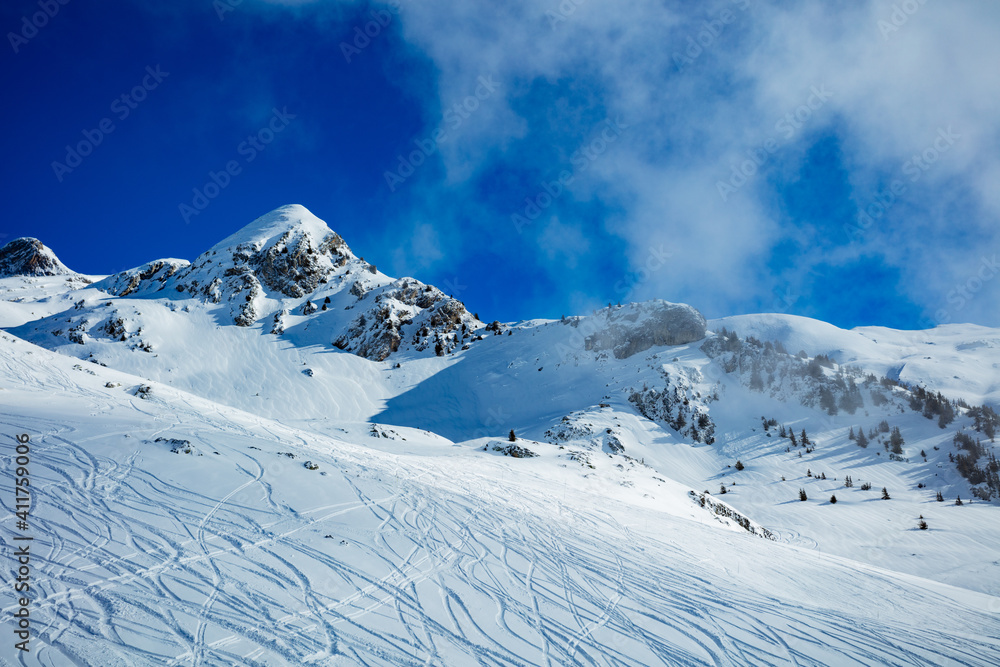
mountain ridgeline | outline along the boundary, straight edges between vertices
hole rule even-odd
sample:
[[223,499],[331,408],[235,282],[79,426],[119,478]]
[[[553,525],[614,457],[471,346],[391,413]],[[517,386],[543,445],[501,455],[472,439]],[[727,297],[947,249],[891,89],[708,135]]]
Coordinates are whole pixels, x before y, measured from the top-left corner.
[[[391,278],[351,250],[343,238],[306,209],[292,204],[263,215],[190,261],[165,257],[75,288],[72,308],[35,319],[12,331],[29,340],[71,356],[140,373],[151,379],[202,392],[213,367],[216,385],[226,385],[228,374],[253,359],[275,359],[252,396],[231,392],[225,399],[236,406],[304,420],[331,410],[350,419],[376,420],[432,430],[452,438],[493,435],[514,423],[536,430],[539,440],[622,456],[634,449],[629,434],[612,424],[602,436],[582,424],[568,441],[567,424],[585,423],[593,405],[616,406],[639,415],[678,441],[719,447],[732,437],[725,429],[748,401],[800,406],[821,420],[824,429],[851,429],[852,443],[883,443],[888,461],[907,461],[917,455],[903,447],[908,434],[878,431],[879,422],[891,423],[896,415],[915,412],[956,433],[946,463],[970,485],[965,492],[987,501],[1000,496],[1000,471],[992,445],[999,421],[989,399],[977,404],[962,395],[947,395],[919,377],[907,379],[905,369],[914,355],[873,365],[853,352],[878,344],[873,335],[843,332],[809,320],[763,316],[738,324],[752,331],[742,337],[722,324],[713,327],[691,306],[658,300],[605,307],[588,315],[514,323],[482,322],[459,301],[414,278]],[[26,277],[75,275],[36,239],[18,239],[0,251],[7,272]],[[994,349],[992,337],[956,345],[976,354]],[[371,368],[337,362],[341,351],[383,366]],[[815,349],[792,353],[782,341],[796,341],[801,332]],[[179,362],[203,344],[199,364]],[[417,366],[412,362],[437,357],[443,366]],[[868,425],[845,421],[855,416],[878,420]],[[792,429],[787,449],[803,444]],[[755,337],[757,330],[773,333],[774,341]],[[358,388],[344,395],[337,382]],[[294,388],[278,396],[275,387]],[[389,373],[377,381],[371,373]]]
[[482,321],[458,300],[412,277],[392,278],[352,251],[343,238],[301,206],[285,206],[255,220],[192,259],[162,258],[106,277],[75,274],[37,239],[17,239],[0,249],[0,385],[5,421],[30,440],[33,543],[51,551],[34,565],[47,588],[32,602],[31,620],[41,628],[37,664],[302,664],[354,659],[369,664],[806,664],[998,664],[1000,585],[1000,466],[995,439],[1000,423],[1000,329],[952,324],[921,332],[862,326],[850,331],[790,314],[757,314],[707,320],[692,306],[660,300],[614,305],[558,320]]

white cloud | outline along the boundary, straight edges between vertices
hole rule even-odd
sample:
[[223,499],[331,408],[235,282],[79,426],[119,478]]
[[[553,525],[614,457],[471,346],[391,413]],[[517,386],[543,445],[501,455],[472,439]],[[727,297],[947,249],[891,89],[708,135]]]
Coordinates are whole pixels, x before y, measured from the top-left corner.
[[[481,74],[492,73],[504,82],[504,100],[465,126],[443,153],[447,169],[465,176],[489,161],[491,154],[522,135],[545,110],[519,107],[531,81],[589,77],[600,87],[609,115],[621,113],[633,125],[614,160],[601,161],[575,187],[581,196],[616,197],[629,202],[616,232],[629,241],[633,265],[639,269],[649,248],[665,242],[675,249],[674,258],[635,291],[644,296],[684,296],[720,313],[754,301],[765,305],[777,283],[762,261],[799,221],[782,219],[765,178],[755,178],[727,203],[720,202],[714,184],[751,150],[773,136],[783,142],[774,159],[785,173],[802,156],[801,142],[824,130],[837,133],[855,197],[862,205],[914,155],[933,145],[939,128],[953,127],[962,139],[912,186],[904,204],[893,208],[875,231],[865,236],[865,248],[901,268],[912,297],[932,311],[980,248],[960,240],[955,230],[975,230],[975,243],[1000,245],[996,226],[1000,81],[993,71],[1000,60],[1000,5],[969,0],[896,3],[880,1],[827,5],[768,2],[717,1],[696,6],[636,0],[621,2],[512,2],[493,5],[455,1],[403,4],[403,35],[430,57],[440,72],[439,95],[445,101],[464,94]],[[776,122],[805,103],[812,87],[826,85],[833,96],[790,141],[776,129]],[[790,273],[809,271],[809,263],[858,253],[826,249],[830,256],[806,252]],[[984,298],[981,311],[971,303],[964,314],[998,325],[1000,316]],[[879,20],[893,21],[893,4],[915,10],[892,32],[880,28]],[[679,69],[677,56],[699,38],[706,47]],[[577,8],[552,27],[547,12],[559,12],[559,6]],[[948,211],[969,215],[957,220]]]
[[[901,270],[906,295],[934,314],[956,282],[964,281],[984,250],[1000,250],[1000,187],[1000,78],[993,73],[1000,58],[1000,4],[973,0],[863,0],[849,3],[789,3],[776,0],[715,0],[698,4],[652,0],[513,0],[499,4],[448,0],[430,3],[400,0],[400,27],[405,40],[431,60],[438,73],[437,90],[414,90],[432,108],[444,109],[474,91],[480,76],[494,76],[502,88],[440,145],[450,189],[476,174],[537,128],[558,126],[564,136],[577,138],[562,148],[569,152],[588,136],[594,120],[565,105],[531,106],[532,85],[572,80],[592,85],[608,118],[620,115],[632,126],[618,145],[574,183],[567,198],[616,202],[623,207],[608,230],[626,240],[634,273],[645,276],[633,289],[635,297],[684,298],[715,314],[769,306],[775,289],[782,290],[820,263],[850,262],[861,254],[880,256]],[[941,128],[950,128],[962,137],[930,167],[852,248],[843,229],[813,227],[784,214],[771,180],[793,181],[811,140],[836,135],[853,198],[862,208],[903,172],[908,160],[933,146]],[[724,203],[716,186],[770,138],[779,145],[761,170]],[[831,95],[790,138],[776,123],[805,104],[816,86],[829,88]],[[1000,313],[986,289],[962,309],[962,318],[1000,326]],[[779,276],[766,263],[776,246],[790,240],[798,247]],[[642,271],[651,249],[671,248],[672,258],[654,271]],[[540,163],[529,166],[553,174],[564,165]],[[548,242],[545,234],[523,236],[524,242]],[[497,231],[469,229],[493,240]],[[566,236],[567,224],[554,222]]]

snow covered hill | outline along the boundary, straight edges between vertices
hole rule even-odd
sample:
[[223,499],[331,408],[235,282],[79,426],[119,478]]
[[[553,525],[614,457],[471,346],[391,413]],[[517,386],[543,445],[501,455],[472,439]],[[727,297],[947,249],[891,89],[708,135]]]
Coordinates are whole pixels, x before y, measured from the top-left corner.
[[[295,428],[156,384],[150,394],[135,394],[143,379],[67,359],[6,335],[0,337],[4,429],[31,434],[33,567],[32,653],[5,653],[7,664],[165,665],[196,664],[575,664],[995,664],[1000,654],[1000,599],[756,537],[731,524],[719,523],[679,486],[644,468],[631,473],[632,487],[563,463],[551,452],[538,461],[491,455],[412,430],[399,430],[407,445],[398,453]],[[21,533],[4,517],[6,538]],[[3,476],[2,493],[12,494],[11,477]]]
[[899,331],[881,327],[860,327],[846,332],[827,323],[791,315],[766,314],[729,317],[711,321],[710,326],[715,329],[724,327],[765,340],[780,341],[792,352],[804,350],[811,356],[825,354],[840,363],[853,365],[912,384],[928,387],[954,397],[962,397],[973,403],[988,403],[1000,407],[1000,330],[969,324],[949,324],[923,331]]
[[[383,275],[305,208],[287,205],[254,221],[192,260],[162,259],[108,277],[13,275],[0,283],[0,416],[10,433],[29,433],[35,443],[39,606],[39,664],[926,664],[990,665],[1000,663],[1000,479],[994,437],[1000,422],[1000,331],[962,324],[917,333],[867,327],[847,332],[810,319],[781,315],[742,316],[707,322],[694,307],[661,301],[613,306],[574,318],[486,324],[432,285]],[[13,495],[12,473],[4,471],[1,493]]]

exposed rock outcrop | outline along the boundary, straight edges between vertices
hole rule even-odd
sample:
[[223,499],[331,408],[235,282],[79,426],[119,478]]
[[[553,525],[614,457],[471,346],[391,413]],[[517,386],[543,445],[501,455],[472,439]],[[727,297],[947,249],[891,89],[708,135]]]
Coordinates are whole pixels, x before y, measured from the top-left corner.
[[610,350],[618,360],[626,358],[655,346],[669,346],[686,344],[706,338],[707,322],[698,310],[686,304],[677,304],[659,300],[640,303],[631,303],[624,306],[610,307],[597,312],[593,317],[594,321],[589,328],[594,332],[586,337],[585,346],[587,350],[599,351]]
[[0,278],[19,276],[72,276],[77,274],[64,265],[57,257],[54,252],[37,239],[28,237],[22,237],[9,242],[0,249]]

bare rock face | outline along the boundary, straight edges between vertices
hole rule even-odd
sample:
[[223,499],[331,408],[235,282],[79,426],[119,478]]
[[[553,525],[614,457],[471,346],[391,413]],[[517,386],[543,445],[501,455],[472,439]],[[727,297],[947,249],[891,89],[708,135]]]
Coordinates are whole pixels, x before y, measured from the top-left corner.
[[122,297],[137,294],[145,291],[161,289],[169,278],[173,277],[177,272],[187,267],[190,263],[185,260],[171,259],[161,259],[149,262],[141,266],[114,274],[93,284],[94,287],[113,295]]
[[353,320],[349,329],[332,343],[335,347],[380,362],[404,345],[417,351],[433,348],[438,355],[450,352],[465,341],[464,336],[480,325],[459,301],[447,296],[438,289],[411,278],[404,278],[361,295],[356,306],[364,310]]
[[616,358],[623,359],[656,346],[669,346],[686,344],[705,338],[707,330],[706,320],[700,312],[689,305],[672,303],[661,300],[656,300],[603,309],[593,316],[592,333],[585,339],[586,350],[600,351],[611,350]]
[[18,276],[44,276],[77,275],[67,267],[55,256],[54,252],[37,239],[28,237],[22,237],[9,242],[0,249],[0,278]]

